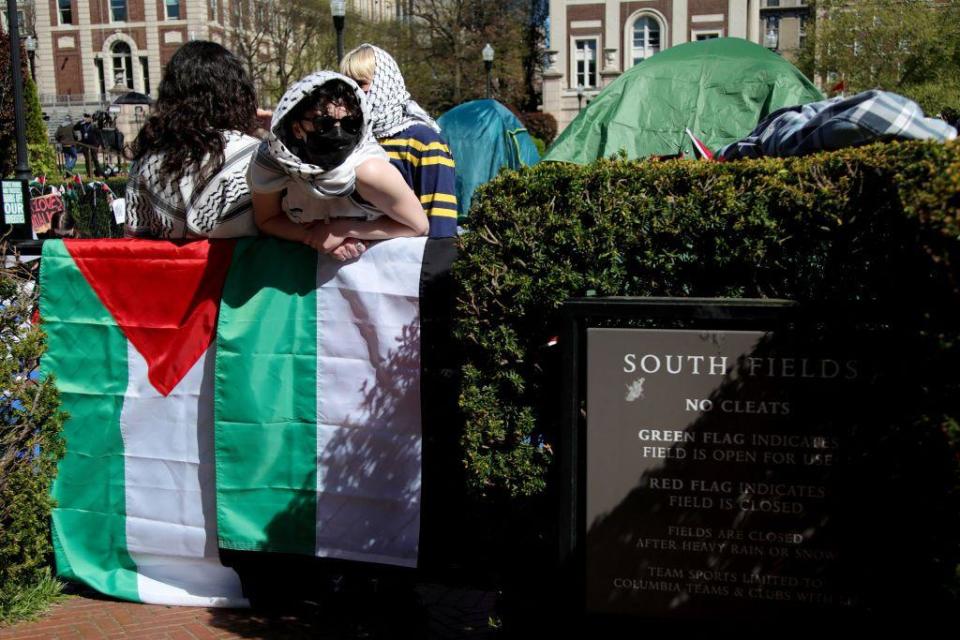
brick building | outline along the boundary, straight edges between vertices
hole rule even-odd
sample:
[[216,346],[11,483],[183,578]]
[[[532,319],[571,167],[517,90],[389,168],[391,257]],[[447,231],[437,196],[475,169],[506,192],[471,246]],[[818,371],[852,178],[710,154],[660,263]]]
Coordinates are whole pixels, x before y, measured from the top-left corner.
[[762,44],[761,0],[550,0],[550,31],[548,61],[543,84],[543,110],[556,116],[561,131],[577,115],[579,108],[630,67],[666,48],[687,42],[717,37],[740,37]]
[[36,35],[38,43],[36,57],[37,81],[41,102],[45,107],[106,104],[112,98],[110,91],[118,86],[155,96],[164,66],[181,45],[191,39],[210,39],[231,47],[231,36],[240,24],[250,30],[257,16],[257,3],[250,0],[35,0]]

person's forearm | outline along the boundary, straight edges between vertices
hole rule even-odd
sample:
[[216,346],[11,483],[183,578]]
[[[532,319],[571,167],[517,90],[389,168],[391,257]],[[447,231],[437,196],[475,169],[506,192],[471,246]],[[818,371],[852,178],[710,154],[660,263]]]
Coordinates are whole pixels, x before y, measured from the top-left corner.
[[257,223],[258,227],[262,233],[290,241],[303,243],[307,235],[307,228],[302,224],[292,221],[284,214],[271,217]]
[[355,238],[365,240],[383,240],[398,237],[416,237],[420,235],[409,226],[386,216],[383,216],[375,220],[369,221],[342,219],[330,223],[332,230],[337,236]]

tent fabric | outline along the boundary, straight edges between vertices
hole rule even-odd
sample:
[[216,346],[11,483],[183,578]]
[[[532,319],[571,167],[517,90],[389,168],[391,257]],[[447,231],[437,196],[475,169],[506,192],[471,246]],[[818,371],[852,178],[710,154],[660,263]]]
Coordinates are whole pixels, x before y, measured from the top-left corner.
[[443,135],[452,151],[456,165],[456,185],[458,205],[458,222],[465,222],[471,203],[473,194],[477,187],[493,179],[503,168],[516,169],[536,164],[541,158],[531,137],[520,121],[507,107],[492,99],[468,101],[452,109],[438,119]]
[[710,149],[715,150],[745,137],[764,118],[778,109],[823,100],[822,94],[797,68],[776,54],[758,45],[739,38],[719,38],[676,46],[654,56],[631,68],[594,98],[562,133],[543,159],[584,164],[622,152],[632,160],[654,155],[693,154],[692,142],[685,132],[687,128]]

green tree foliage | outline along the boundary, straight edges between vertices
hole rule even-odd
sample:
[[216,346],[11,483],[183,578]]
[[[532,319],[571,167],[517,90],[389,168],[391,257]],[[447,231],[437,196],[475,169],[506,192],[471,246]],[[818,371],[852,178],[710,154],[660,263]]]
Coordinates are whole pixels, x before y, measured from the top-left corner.
[[[56,472],[56,465],[65,450],[60,430],[66,415],[60,411],[59,395],[52,380],[38,377],[39,360],[44,348],[44,335],[39,326],[30,322],[37,303],[36,274],[23,267],[2,267],[0,271],[0,343],[5,354],[0,360],[0,387],[5,395],[0,407],[0,619],[7,619],[11,612],[21,616],[32,612],[23,610],[24,594],[32,594],[33,608],[44,604],[35,597],[37,593],[55,594],[49,589],[51,552],[49,523],[53,503],[50,497],[50,487]],[[6,256],[5,247],[0,247],[0,255]]]
[[[412,14],[403,19],[378,21],[366,20],[351,9],[346,16],[344,39],[346,51],[366,41],[391,52],[400,66],[411,94],[428,112],[437,115],[465,101],[485,97],[486,72],[480,51],[488,41],[495,48],[496,54],[492,73],[495,99],[533,110],[536,104],[536,81],[543,50],[542,26],[546,4],[543,0],[512,0],[505,2],[489,2],[485,0],[419,0],[412,4]],[[276,82],[266,89],[275,101],[291,83],[315,69],[336,69],[336,38],[328,3],[324,0],[282,0],[275,3],[265,21],[263,33],[237,34],[231,46],[252,68],[268,66],[277,70]],[[261,62],[260,46],[265,34],[278,45],[272,47],[269,61]]]
[[[29,77],[26,52],[21,48],[22,71],[27,125],[28,160],[34,176],[44,175],[55,176],[57,171],[55,152],[49,140],[46,128],[43,120],[35,85]],[[14,109],[12,87],[9,36],[0,28],[0,175],[7,176],[12,175],[16,161],[16,149],[14,127]]]
[[852,2],[845,0],[818,0],[813,9],[817,16],[815,31],[810,48],[801,55],[800,65],[808,71],[811,67],[830,86],[842,80],[848,93],[877,88],[897,92],[917,100],[926,111],[936,113],[945,107],[957,107],[956,98],[960,92],[960,3],[956,0],[936,1],[914,0],[867,0]]

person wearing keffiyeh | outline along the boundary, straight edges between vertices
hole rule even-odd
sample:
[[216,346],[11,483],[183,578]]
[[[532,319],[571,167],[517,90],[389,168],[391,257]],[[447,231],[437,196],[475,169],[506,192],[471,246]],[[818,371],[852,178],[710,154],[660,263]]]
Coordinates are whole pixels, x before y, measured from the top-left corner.
[[254,218],[261,232],[308,245],[341,260],[356,258],[365,248],[364,240],[380,240],[396,237],[426,235],[428,227],[427,219],[414,194],[394,167],[387,162],[386,154],[373,138],[369,113],[363,93],[354,81],[337,73],[321,71],[307,76],[287,89],[272,117],[269,134],[261,144],[249,169],[248,178],[253,197]]
[[387,52],[371,44],[362,44],[345,55],[341,64],[341,73],[354,79],[365,92],[370,109],[374,135],[386,151],[391,163],[400,171],[409,186],[414,190],[429,219],[431,237],[452,237],[457,235],[457,209],[455,163],[449,147],[442,138],[439,125],[411,98],[396,62]]

